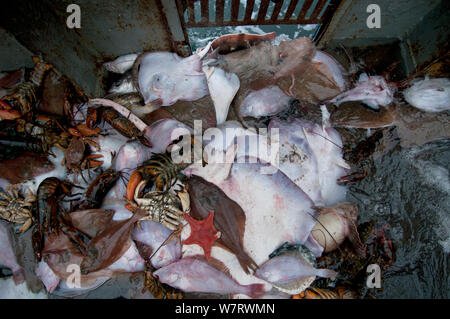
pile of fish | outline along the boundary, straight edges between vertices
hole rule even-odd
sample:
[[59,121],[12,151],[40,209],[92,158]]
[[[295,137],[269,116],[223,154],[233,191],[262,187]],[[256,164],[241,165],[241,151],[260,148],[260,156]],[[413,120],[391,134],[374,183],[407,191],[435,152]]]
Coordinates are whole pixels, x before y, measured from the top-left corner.
[[[308,37],[273,44],[275,33],[265,35],[233,34],[219,37],[187,58],[170,52],[148,52],[125,55],[103,65],[106,70],[123,75],[104,98],[89,99],[41,58],[35,58],[36,66],[27,77],[24,70],[0,74],[0,145],[3,155],[0,172],[0,267],[9,269],[18,288],[2,279],[0,290],[11,291],[11,296],[23,293],[23,282],[31,286],[18,242],[33,249],[32,275],[37,276],[47,292],[67,297],[82,295],[94,290],[119,274],[130,273],[143,276],[143,284],[156,298],[179,298],[188,293],[207,293],[236,298],[285,298],[310,295],[305,291],[320,277],[332,282],[340,275],[334,270],[317,268],[316,258],[335,250],[348,238],[357,256],[364,256],[368,251],[357,233],[358,207],[346,201],[346,182],[351,178],[351,167],[344,157],[342,140],[328,111],[350,101],[360,101],[371,109],[382,111],[396,102],[397,88],[382,76],[363,73],[353,82],[342,66],[328,53],[318,50]],[[409,104],[422,110],[436,112],[450,110],[450,83],[448,79],[426,79],[417,81],[402,93]],[[302,118],[277,116],[299,101],[315,105],[322,112],[322,120],[317,123]],[[258,130],[248,123],[250,119],[267,119],[267,127]],[[338,297],[338,293],[330,292],[323,295]]]

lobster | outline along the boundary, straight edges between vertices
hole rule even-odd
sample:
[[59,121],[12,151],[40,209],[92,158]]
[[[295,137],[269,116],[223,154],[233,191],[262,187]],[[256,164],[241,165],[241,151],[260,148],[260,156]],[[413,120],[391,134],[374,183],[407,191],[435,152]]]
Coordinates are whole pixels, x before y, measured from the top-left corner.
[[144,133],[139,130],[132,122],[111,107],[103,106],[95,108],[91,107],[87,109],[86,128],[93,129],[95,124],[99,122],[101,118],[115,129],[122,135],[126,137],[131,139],[135,139],[139,140],[142,144],[148,147],[152,146],[149,141],[145,138]]
[[83,234],[73,227],[70,218],[58,204],[58,200],[61,196],[70,194],[71,185],[62,181],[55,177],[50,177],[42,181],[37,190],[37,209],[33,212],[33,217],[36,223],[32,236],[33,247],[36,259],[40,261],[42,257],[42,251],[45,245],[45,239],[52,233],[58,234],[61,232],[67,235],[72,242],[76,244],[78,249],[83,253],[85,253],[87,236]]
[[5,96],[0,100],[0,119],[7,120],[14,120],[26,115],[29,115],[35,105],[38,101],[38,91],[41,86],[45,74],[51,67],[50,65],[44,62],[41,58],[33,57],[33,61],[35,62],[35,66],[30,77],[29,81],[21,83],[12,89],[12,93]]

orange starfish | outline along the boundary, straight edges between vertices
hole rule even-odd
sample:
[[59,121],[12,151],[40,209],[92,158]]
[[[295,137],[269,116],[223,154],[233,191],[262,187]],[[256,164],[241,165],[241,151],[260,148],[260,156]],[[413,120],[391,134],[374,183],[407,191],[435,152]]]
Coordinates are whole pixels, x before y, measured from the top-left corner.
[[197,244],[203,248],[206,259],[209,260],[211,255],[211,248],[214,242],[215,241],[220,238],[221,234],[215,227],[213,223],[214,211],[211,211],[208,216],[204,219],[200,221],[193,218],[185,213],[184,217],[189,224],[191,228],[191,232],[189,237],[181,243],[184,245]]

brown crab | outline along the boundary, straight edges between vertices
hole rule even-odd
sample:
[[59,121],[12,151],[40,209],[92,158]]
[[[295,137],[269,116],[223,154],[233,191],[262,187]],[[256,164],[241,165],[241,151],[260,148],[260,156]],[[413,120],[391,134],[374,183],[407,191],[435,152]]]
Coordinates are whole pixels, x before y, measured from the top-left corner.
[[147,193],[142,197],[138,197],[142,188],[146,186],[147,181],[141,181],[136,188],[134,196],[134,200],[139,207],[147,211],[148,215],[140,220],[149,220],[157,222],[167,227],[171,230],[180,230],[182,226],[182,221],[184,220],[183,213],[189,213],[190,209],[190,204],[189,195],[185,188],[184,188],[176,194],[170,191],[162,192],[164,191],[154,191]]
[[99,148],[99,143],[89,137],[73,136],[66,151],[62,164],[66,166],[67,170],[72,172],[76,174],[80,174],[82,178],[86,181],[82,173],[82,169],[87,169],[99,166],[103,164],[103,161],[98,161],[95,159],[103,156],[101,155],[89,155],[85,156],[86,148],[86,144],[91,145],[98,150]]
[[32,211],[33,204],[37,199],[29,188],[29,193],[25,196],[23,196],[18,188],[19,187],[9,186],[6,191],[2,189],[0,193],[0,218],[4,219],[10,222],[20,224],[24,224],[17,230],[23,233],[29,229],[33,222]]

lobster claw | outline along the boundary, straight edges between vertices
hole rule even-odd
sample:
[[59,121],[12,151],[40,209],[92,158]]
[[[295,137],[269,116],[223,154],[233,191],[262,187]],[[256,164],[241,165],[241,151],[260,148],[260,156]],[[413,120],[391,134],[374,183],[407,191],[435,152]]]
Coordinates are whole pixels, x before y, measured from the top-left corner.
[[[142,180],[142,176],[138,170],[135,170],[131,175],[129,181],[127,185],[126,196],[126,200],[130,202],[132,202],[134,198],[135,191],[138,185]],[[125,206],[128,210],[132,211],[132,205],[130,204],[126,204]]]

